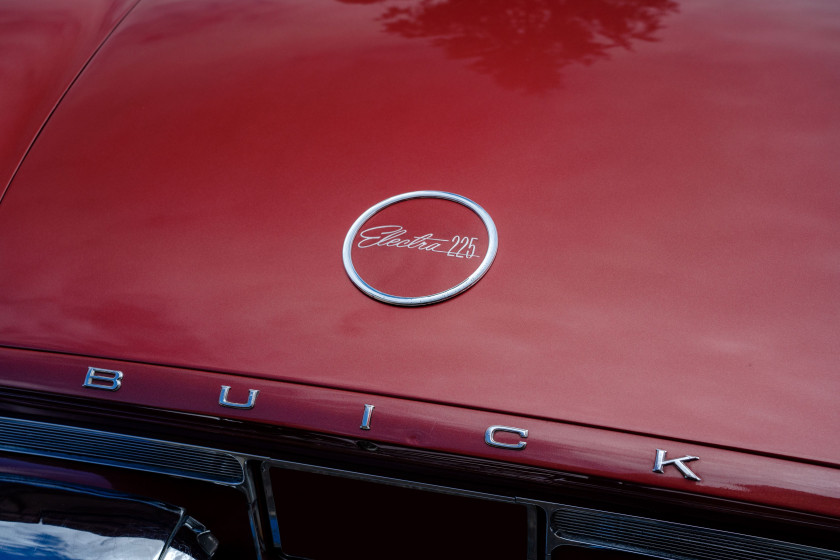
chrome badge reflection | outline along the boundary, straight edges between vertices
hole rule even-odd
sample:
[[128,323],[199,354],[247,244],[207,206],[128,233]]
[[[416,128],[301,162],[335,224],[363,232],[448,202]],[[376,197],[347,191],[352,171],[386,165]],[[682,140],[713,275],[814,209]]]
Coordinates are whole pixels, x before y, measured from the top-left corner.
[[[489,269],[495,257],[498,246],[497,230],[491,217],[483,208],[468,198],[456,194],[440,191],[415,191],[391,197],[373,206],[358,218],[347,233],[343,247],[343,260],[345,269],[350,279],[363,293],[376,300],[399,306],[418,306],[436,303],[457,295],[474,285]],[[358,249],[382,248],[408,250],[416,253],[435,254],[457,260],[479,262],[478,266],[467,276],[450,287],[427,295],[405,296],[386,292],[376,288],[362,278],[354,265],[352,253],[354,247]],[[401,225],[383,225],[363,228],[374,215],[395,204],[412,199],[439,199],[457,203],[472,211],[483,223],[487,236],[485,250],[479,251],[477,237],[463,234],[451,235],[425,231],[409,231]]]

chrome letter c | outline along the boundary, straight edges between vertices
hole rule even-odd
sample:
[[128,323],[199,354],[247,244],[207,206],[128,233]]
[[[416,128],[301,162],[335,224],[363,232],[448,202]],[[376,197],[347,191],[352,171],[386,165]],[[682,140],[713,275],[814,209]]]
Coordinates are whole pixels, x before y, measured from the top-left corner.
[[486,430],[485,437],[485,443],[493,447],[515,450],[519,450],[525,448],[527,442],[521,441],[514,444],[510,444],[499,442],[495,440],[495,434],[498,432],[506,432],[515,434],[523,438],[528,438],[528,430],[502,426],[491,426]]

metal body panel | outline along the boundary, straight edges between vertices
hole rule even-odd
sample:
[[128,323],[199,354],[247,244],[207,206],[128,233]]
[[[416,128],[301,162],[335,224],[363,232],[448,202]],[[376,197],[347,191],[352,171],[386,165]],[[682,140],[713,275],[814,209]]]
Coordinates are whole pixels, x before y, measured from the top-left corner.
[[[376,405],[367,438],[531,464],[837,515],[837,410],[840,316],[840,159],[838,31],[840,20],[835,2],[815,2],[808,10],[786,3],[667,2],[595,3],[590,15],[549,2],[550,34],[524,26],[522,43],[509,40],[517,25],[487,4],[421,3],[393,13],[384,4],[144,0],[125,20],[71,89],[30,152],[0,206],[0,345],[47,353],[2,352],[2,384],[79,395],[87,367],[127,371],[120,391],[95,393],[101,398],[340,433],[357,433],[365,404]],[[468,292],[426,309],[401,309],[375,302],[354,288],[342,268],[341,243],[353,222],[376,202],[419,188],[457,192],[486,208],[498,228],[499,249],[491,271]],[[655,449],[701,456],[700,483],[651,472]],[[530,430],[527,448],[514,451],[486,446],[483,431],[495,424]],[[245,402],[250,388],[262,391],[252,409],[218,408],[223,384],[234,402]],[[560,32],[583,21],[587,36]],[[483,36],[500,48],[484,59]],[[614,22],[606,34],[597,34],[601,21]]]
[[0,122],[0,201],[13,175],[33,141],[64,93],[112,29],[136,2],[136,0],[82,0],[71,2],[56,0],[4,0],[0,6]]
[[[247,466],[245,479],[234,484],[247,498],[254,535],[262,533],[260,551],[271,549],[281,553],[306,552],[305,557],[343,557],[349,552],[353,557],[388,558],[406,542],[401,537],[406,523],[423,526],[433,534],[422,553],[409,554],[407,558],[425,558],[442,550],[460,557],[482,545],[481,557],[518,558],[527,548],[527,559],[552,558],[557,547],[581,545],[643,554],[648,557],[688,560],[717,558],[722,554],[741,560],[767,557],[837,559],[840,555],[833,541],[830,549],[812,547],[797,540],[785,541],[752,534],[677,523],[661,517],[655,519],[525,498],[496,487],[490,493],[370,473],[252,455],[237,454],[238,461]],[[202,524],[188,519],[182,528],[184,545],[212,555],[221,543]],[[84,429],[65,437],[69,447],[83,444],[76,461],[99,464],[98,453],[84,446],[85,439],[118,440],[127,435]],[[163,463],[147,460],[143,447],[156,447],[160,442],[130,437],[137,446],[133,458],[126,454],[112,466],[158,473]],[[92,518],[98,518],[97,529],[113,532],[113,516],[103,523],[102,508],[81,503],[84,497],[78,493],[68,501],[68,495],[59,498],[66,511],[82,512],[93,509],[100,511],[96,516],[86,515],[83,525],[90,529]],[[344,512],[340,517],[356,517],[357,524],[348,527],[348,520],[341,524],[339,538],[325,548],[318,547],[320,529],[314,529],[327,517],[334,518],[336,510]],[[66,426],[5,419],[0,429],[0,446],[5,451],[10,440],[5,427],[9,423],[64,438]],[[13,520],[32,522],[32,508],[22,517],[18,500],[4,499],[6,514],[11,512]],[[503,527],[508,534],[473,542],[469,535],[484,534],[489,527]],[[18,524],[10,527],[14,542],[32,533]],[[138,520],[132,516],[116,528],[122,538]],[[193,472],[186,477],[216,482],[213,472]],[[11,488],[0,474],[0,495],[9,498]],[[228,455],[220,449],[202,448],[203,453],[217,456]],[[29,450],[16,448],[13,453],[36,454],[37,440]],[[0,469],[14,468],[14,461],[0,459]],[[183,457],[172,456],[170,466],[182,465]],[[264,515],[260,515],[259,495],[265,496]],[[313,487],[325,492],[313,502]],[[184,453],[192,454],[196,448],[182,445]],[[40,535],[60,537],[50,529]],[[545,532],[540,528],[538,518],[543,520]],[[305,517],[303,525],[295,521]],[[270,535],[263,533],[270,526]]]
[[[220,416],[404,446],[555,469],[558,483],[571,473],[667,489],[828,515],[840,516],[840,472],[835,468],[735,450],[721,449],[683,440],[671,440],[521,416],[362,393],[267,380],[249,379],[217,373],[96,360],[101,367],[121,368],[126,378],[119,392],[101,391],[102,400],[175,410],[207,416]],[[27,389],[40,388],[63,394],[91,397],[96,391],[81,386],[90,358],[53,357],[45,362],[41,353],[3,350],[0,357],[7,368],[5,385]],[[667,468],[661,475],[653,472],[657,449],[665,449],[671,458],[691,454],[702,458],[690,466],[703,480],[696,482],[686,480],[675,467]],[[501,424],[528,431],[525,447],[515,449],[490,446],[484,441],[487,428]],[[232,386],[231,394],[246,398],[249,388],[261,391],[252,409],[228,409],[217,403],[222,386]],[[375,404],[368,431],[359,427],[369,403]],[[500,432],[496,438],[511,445],[521,438]],[[190,391],[173,391],[173,379],[188,387]]]

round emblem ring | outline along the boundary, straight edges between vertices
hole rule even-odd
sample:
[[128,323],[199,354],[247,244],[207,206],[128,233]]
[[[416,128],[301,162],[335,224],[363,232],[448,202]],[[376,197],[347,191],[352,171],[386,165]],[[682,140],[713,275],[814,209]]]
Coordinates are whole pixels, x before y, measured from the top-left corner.
[[[449,192],[425,190],[406,193],[389,198],[371,207],[356,220],[348,232],[344,242],[342,255],[345,269],[352,282],[364,293],[374,299],[397,306],[421,306],[439,302],[459,294],[474,285],[489,269],[495,257],[498,246],[498,234],[492,218],[482,207],[466,197]],[[354,267],[351,252],[354,240],[362,226],[377,213],[394,204],[408,199],[432,198],[447,200],[460,204],[471,210],[482,220],[488,235],[488,246],[486,254],[479,266],[465,279],[451,288],[431,295],[412,297],[407,297],[388,294],[374,288],[362,279]]]

